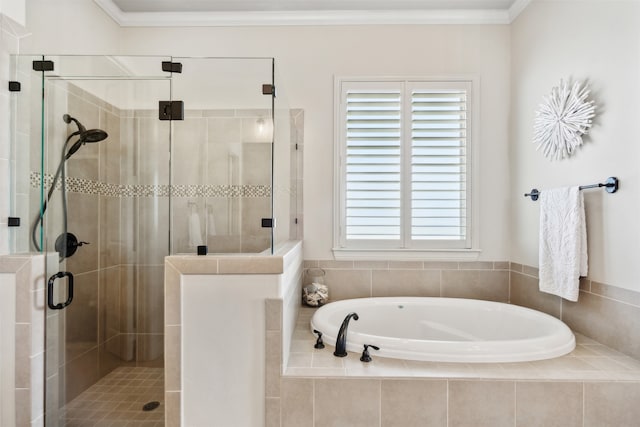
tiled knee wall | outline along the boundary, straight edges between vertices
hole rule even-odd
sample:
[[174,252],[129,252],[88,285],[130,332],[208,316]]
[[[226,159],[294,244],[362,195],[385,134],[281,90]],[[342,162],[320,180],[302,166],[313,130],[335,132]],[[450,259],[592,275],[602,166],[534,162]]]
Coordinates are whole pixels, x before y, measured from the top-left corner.
[[363,426],[405,427],[410,426],[489,426],[493,427],[534,426],[560,426],[567,427],[598,426],[636,426],[640,411],[635,403],[640,399],[640,383],[519,381],[453,380],[441,379],[364,379],[292,378],[283,377],[281,383],[281,411],[278,418],[267,419],[266,426],[299,427],[346,426],[354,427]]
[[389,261],[338,261],[304,260],[304,268],[322,268],[325,273],[325,282],[329,288],[331,301],[353,298],[395,296],[449,297],[471,298],[511,303],[535,309],[560,318],[574,330],[640,360],[640,293],[596,282],[586,278],[581,280],[579,301],[575,303],[538,291],[538,268],[504,261],[455,262]]

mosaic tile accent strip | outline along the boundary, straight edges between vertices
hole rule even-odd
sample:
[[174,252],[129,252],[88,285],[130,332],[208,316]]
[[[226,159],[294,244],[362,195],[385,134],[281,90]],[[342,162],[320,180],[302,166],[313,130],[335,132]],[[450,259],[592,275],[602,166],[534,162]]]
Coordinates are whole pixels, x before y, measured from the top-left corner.
[[[166,185],[134,185],[112,184],[68,176],[65,180],[67,191],[71,193],[87,194],[114,197],[182,197],[189,198],[198,197],[221,198],[264,198],[271,197],[271,187],[267,185],[176,185],[172,186]],[[31,171],[30,176],[30,183],[32,188],[40,188],[41,173]],[[53,181],[53,175],[44,174],[44,188],[50,187]],[[62,181],[58,180],[55,189],[60,190]]]
[[210,197],[233,198],[244,198],[271,197],[271,187],[264,185],[231,185],[227,186],[203,185],[176,185],[171,187],[171,195],[175,197]]

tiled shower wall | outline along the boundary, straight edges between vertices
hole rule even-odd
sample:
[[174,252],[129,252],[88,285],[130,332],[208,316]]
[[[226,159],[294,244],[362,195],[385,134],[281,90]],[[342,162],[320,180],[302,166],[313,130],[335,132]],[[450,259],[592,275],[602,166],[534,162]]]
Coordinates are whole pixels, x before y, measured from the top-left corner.
[[291,209],[289,240],[303,240],[303,168],[304,146],[304,110],[300,109],[291,109],[290,131],[291,139],[291,150],[292,152],[290,157],[291,163],[290,167],[291,173],[290,191],[291,199],[290,203]]
[[[197,245],[206,244],[210,253],[257,253],[271,247],[271,229],[261,227],[261,219],[272,217],[272,196],[271,179],[272,155],[271,135],[268,125],[271,116],[268,110],[243,110],[185,110],[185,120],[174,122],[172,165],[172,253],[195,253]],[[291,146],[289,188],[276,188],[275,191],[287,192],[289,197],[274,202],[285,201],[291,208],[283,210],[291,213],[291,218],[278,218],[278,227],[289,227],[288,239],[300,238],[302,226],[296,219],[302,203],[301,185],[302,167],[303,112],[299,110],[290,110],[290,141],[277,141]]]
[[575,303],[538,291],[538,268],[504,261],[490,262],[357,261],[338,261],[304,260],[304,268],[322,268],[325,272],[325,282],[328,286],[331,301],[353,298],[392,296],[454,297],[508,302],[542,311],[561,319],[574,330],[640,360],[640,293],[597,282],[587,278],[581,279],[579,300]]
[[198,245],[207,244],[210,253],[257,253],[269,248],[271,244],[271,229],[261,228],[261,218],[271,217],[271,135],[265,125],[259,128],[259,120],[266,124],[270,119],[270,112],[266,110],[186,110],[184,121],[174,122],[172,166],[173,170],[172,209],[173,253],[195,253]]

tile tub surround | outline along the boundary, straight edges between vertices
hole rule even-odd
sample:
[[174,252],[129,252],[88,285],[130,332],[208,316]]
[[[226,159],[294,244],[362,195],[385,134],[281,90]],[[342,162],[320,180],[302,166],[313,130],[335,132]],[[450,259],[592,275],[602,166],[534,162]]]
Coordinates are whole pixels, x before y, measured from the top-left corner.
[[280,380],[279,395],[267,398],[266,426],[318,427],[332,425],[367,426],[397,426],[424,425],[448,427],[461,426],[616,426],[632,426],[640,416],[640,408],[633,404],[640,396],[640,362],[579,334],[577,350],[564,357],[538,362],[491,364],[432,363],[385,359],[372,355],[373,362],[366,364],[359,361],[359,353],[350,352],[346,358],[332,357],[332,345],[320,350],[313,349],[315,338],[309,330],[309,321],[315,309],[302,307],[297,322],[288,363]]
[[322,268],[325,272],[325,282],[329,288],[331,301],[355,298],[393,296],[448,297],[474,298],[502,302],[509,302],[509,262],[440,262],[406,261],[338,261],[304,260],[304,268]]
[[640,360],[640,293],[594,281],[588,278],[581,279],[579,298],[577,302],[571,302],[556,296],[540,292],[538,288],[538,268],[519,264],[511,263],[510,286],[510,303],[520,305],[545,312],[561,319],[574,331],[592,338],[618,351]]
[[321,268],[325,271],[325,282],[329,288],[331,301],[355,298],[394,296],[446,297],[470,298],[512,303],[545,312],[564,321],[571,329],[594,339],[622,353],[640,359],[640,293],[600,283],[587,278],[581,279],[579,302],[570,302],[538,290],[538,268],[506,261],[453,262],[405,261],[356,261],[304,260],[304,269]]

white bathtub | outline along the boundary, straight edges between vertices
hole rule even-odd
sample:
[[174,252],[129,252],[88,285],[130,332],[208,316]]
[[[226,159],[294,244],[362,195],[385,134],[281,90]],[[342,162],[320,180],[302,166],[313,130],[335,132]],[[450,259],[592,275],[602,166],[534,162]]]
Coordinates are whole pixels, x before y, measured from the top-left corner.
[[561,321],[547,314],[519,306],[501,303],[468,299],[444,298],[393,297],[389,298],[365,298],[339,301],[328,304],[318,309],[311,319],[311,329],[322,331],[324,342],[334,346],[343,319],[349,312],[357,312],[359,321],[350,320],[347,337],[347,351],[362,352],[364,343],[380,347],[380,351],[370,350],[372,357],[378,356],[402,359],[442,362],[517,362],[547,359],[564,355],[575,349],[575,337],[569,328]]

